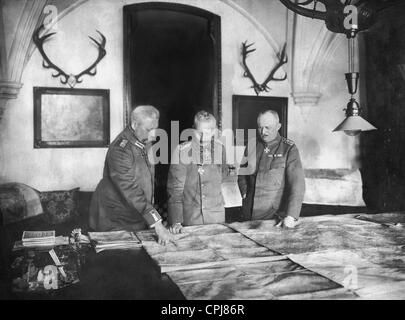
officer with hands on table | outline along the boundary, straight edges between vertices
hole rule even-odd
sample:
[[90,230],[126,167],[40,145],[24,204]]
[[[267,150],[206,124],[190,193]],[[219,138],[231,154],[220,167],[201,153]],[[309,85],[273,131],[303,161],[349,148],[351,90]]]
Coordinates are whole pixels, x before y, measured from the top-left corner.
[[256,144],[256,150],[253,152],[249,151],[248,158],[248,165],[254,164],[251,169],[252,174],[246,175],[239,175],[238,181],[243,200],[243,212],[246,220],[254,220],[279,219],[278,226],[289,228],[295,227],[300,213],[305,191],[305,181],[304,174],[298,150],[294,142],[281,136],[278,132],[281,126],[277,112],[269,110],[259,114],[257,119],[258,129],[260,140]]
[[187,141],[177,146],[172,157],[172,162],[170,166],[167,183],[168,203],[168,214],[169,230],[174,234],[182,232],[184,226],[204,224],[221,223],[225,223],[225,215],[224,202],[221,189],[221,185],[224,180],[230,179],[230,172],[225,160],[225,150],[223,144],[218,140],[217,133],[218,131],[215,117],[211,114],[205,111],[199,111],[194,118],[194,128],[191,141]]
[[158,127],[159,111],[152,106],[145,105],[134,108],[131,114],[131,123],[117,137],[111,144],[107,153],[104,166],[103,176],[94,193],[90,204],[89,225],[94,231],[108,231],[119,230],[138,231],[154,227],[159,243],[164,245],[174,240],[172,236],[162,223],[162,219],[153,204],[154,200],[154,165],[149,162],[147,152],[154,137],[154,132]]

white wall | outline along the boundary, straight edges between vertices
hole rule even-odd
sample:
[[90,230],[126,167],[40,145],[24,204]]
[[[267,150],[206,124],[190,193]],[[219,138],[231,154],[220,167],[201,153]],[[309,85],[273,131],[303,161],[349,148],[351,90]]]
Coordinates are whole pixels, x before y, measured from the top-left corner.
[[[42,68],[42,58],[36,49],[27,65],[22,78],[23,87],[17,99],[10,101],[0,126],[0,182],[15,181],[25,183],[42,191],[72,188],[78,186],[83,190],[93,190],[101,177],[106,149],[33,149],[33,86],[62,86],[59,82],[51,77],[51,71]],[[143,1],[126,1],[90,0],[77,8],[59,21],[57,33],[46,45],[46,50],[53,61],[69,73],[76,73],[88,66],[97,55],[97,51],[86,36],[97,36],[96,29],[100,30],[107,38],[107,54],[97,68],[98,74],[94,77],[85,76],[82,84],[78,84],[75,88],[99,88],[110,89],[111,141],[123,128],[123,16],[123,6]],[[199,7],[221,16],[222,30],[222,84],[223,128],[232,127],[232,94],[254,95],[249,78],[242,78],[243,70],[240,64],[240,50],[241,42],[247,39],[255,44],[256,51],[249,57],[249,63],[253,72],[258,80],[264,79],[275,62],[274,44],[281,46],[285,42],[286,23],[281,23],[285,18],[285,8],[279,5],[269,4],[266,0],[252,1],[208,0],[178,0],[166,2],[175,2]],[[290,95],[291,87],[288,81],[270,83],[271,91],[264,95],[289,97],[289,138],[295,140],[300,150],[305,168],[351,168],[356,165],[356,140],[331,131],[343,118],[344,114],[342,110],[348,99],[345,86],[344,75],[346,68],[346,47],[341,47],[335,52],[333,64],[329,64],[322,90],[323,95],[318,106],[304,112],[302,108],[295,106]],[[265,19],[266,15],[269,21],[263,27],[267,32],[267,40],[263,33],[255,26]],[[240,5],[245,12],[235,10]],[[258,20],[250,21],[248,16]],[[269,7],[273,10],[264,13]],[[271,35],[272,45],[268,40]]]

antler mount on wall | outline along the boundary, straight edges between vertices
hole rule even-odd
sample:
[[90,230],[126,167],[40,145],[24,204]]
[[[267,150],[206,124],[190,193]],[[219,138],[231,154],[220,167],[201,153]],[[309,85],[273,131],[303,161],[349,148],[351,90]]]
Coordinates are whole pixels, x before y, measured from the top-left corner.
[[274,77],[276,73],[280,67],[288,62],[288,58],[286,54],[286,43],[285,43],[281,52],[277,54],[278,61],[277,63],[270,72],[268,76],[263,83],[259,84],[253,75],[248,66],[246,61],[248,54],[255,51],[257,49],[249,49],[254,43],[248,45],[246,41],[242,43],[242,65],[244,69],[244,77],[249,78],[252,82],[252,87],[258,96],[262,91],[267,92],[271,89],[267,86],[270,81],[283,81],[287,79],[287,74],[280,78],[276,78]]
[[102,33],[97,30],[101,37],[101,42],[96,41],[95,39],[89,36],[89,37],[96,45],[98,49],[98,56],[94,62],[87,68],[78,74],[77,75],[64,73],[64,71],[53,63],[52,62],[47,55],[43,47],[43,43],[49,39],[55,32],[46,34],[40,37],[40,33],[46,28],[42,25],[36,29],[33,35],[33,41],[43,58],[43,67],[47,69],[54,69],[57,73],[52,75],[52,77],[56,78],[60,77],[61,84],[68,84],[72,88],[78,83],[82,83],[82,76],[86,75],[94,76],[97,72],[96,67],[99,62],[103,59],[106,54],[105,46],[106,44],[106,38]]

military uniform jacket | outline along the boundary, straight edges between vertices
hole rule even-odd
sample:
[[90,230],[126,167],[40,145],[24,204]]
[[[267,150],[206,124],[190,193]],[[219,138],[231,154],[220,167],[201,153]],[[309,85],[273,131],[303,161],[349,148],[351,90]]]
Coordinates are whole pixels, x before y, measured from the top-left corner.
[[154,166],[149,163],[147,156],[147,147],[138,141],[131,127],[129,125],[111,144],[107,152],[102,179],[98,185],[93,195],[90,206],[89,220],[89,224],[91,228],[97,231],[122,230],[133,230],[133,231],[145,229],[161,219],[158,213],[153,207],[154,191]]
[[[225,152],[222,145],[219,141],[215,141],[214,163],[206,164],[201,161],[201,153],[199,143],[193,142],[186,142],[179,145],[173,154],[168,176],[167,188],[168,198],[168,219],[170,224],[181,223],[184,225],[191,225],[217,223],[221,223],[225,222],[225,215],[224,202],[221,190],[221,186],[223,179],[229,178],[229,171],[225,161]],[[178,161],[178,163],[173,163],[174,161]]]
[[[297,218],[299,217],[304,196],[305,190],[305,181],[304,174],[298,150],[293,141],[282,137],[279,134],[276,139],[265,145],[262,141],[257,143],[255,152],[248,155],[248,164],[255,163],[255,167],[252,175],[238,176],[238,182],[242,195],[247,195],[243,202],[243,212],[246,219],[256,220],[271,219],[276,215],[283,217],[288,215]],[[256,162],[254,162],[252,157],[256,157]]]

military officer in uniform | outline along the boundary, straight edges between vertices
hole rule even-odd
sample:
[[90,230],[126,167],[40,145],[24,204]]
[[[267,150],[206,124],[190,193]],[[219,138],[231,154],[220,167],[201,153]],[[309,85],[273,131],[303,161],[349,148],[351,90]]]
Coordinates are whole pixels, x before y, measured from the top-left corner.
[[90,228],[96,231],[126,230],[133,231],[141,230],[151,227],[155,228],[159,243],[164,244],[172,240],[171,234],[162,224],[162,219],[153,206],[154,198],[154,167],[149,161],[146,150],[150,145],[154,131],[158,128],[159,114],[157,109],[152,106],[138,106],[131,112],[131,124],[123,130],[111,144],[107,152],[102,179],[99,183],[93,195],[90,206],[89,221]]
[[305,191],[305,183],[304,174],[298,150],[293,141],[280,136],[278,132],[281,126],[277,112],[269,110],[260,114],[257,121],[260,138],[256,145],[256,150],[248,155],[248,164],[254,163],[253,175],[239,175],[238,181],[243,199],[243,212],[246,219],[251,220],[278,219],[278,225],[290,228],[294,227],[299,217]]
[[221,223],[225,222],[225,214],[224,203],[221,190],[221,182],[229,176],[229,171],[225,161],[225,152],[222,143],[216,139],[217,126],[215,117],[211,114],[205,111],[200,111],[195,115],[194,122],[195,133],[191,141],[184,142],[177,147],[172,157],[171,165],[169,171],[167,184],[168,202],[168,216],[169,228],[172,233],[177,233],[181,232],[183,226],[187,226],[200,224]]

